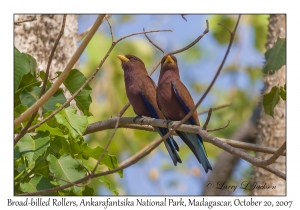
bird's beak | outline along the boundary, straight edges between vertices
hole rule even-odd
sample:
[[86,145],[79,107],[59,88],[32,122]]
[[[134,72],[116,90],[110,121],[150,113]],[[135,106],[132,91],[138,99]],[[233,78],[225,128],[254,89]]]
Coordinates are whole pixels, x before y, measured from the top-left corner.
[[175,63],[173,59],[172,59],[170,55],[169,54],[164,62],[164,64],[170,63],[174,64]]
[[119,55],[117,56],[121,61],[126,62],[128,62],[130,60],[123,55]]

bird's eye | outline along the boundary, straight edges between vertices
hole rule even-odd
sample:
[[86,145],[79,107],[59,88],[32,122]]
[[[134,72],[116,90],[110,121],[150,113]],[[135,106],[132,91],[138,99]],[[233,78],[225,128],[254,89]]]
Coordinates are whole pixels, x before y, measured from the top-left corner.
[[132,60],[137,61],[137,58],[136,57],[132,57]]

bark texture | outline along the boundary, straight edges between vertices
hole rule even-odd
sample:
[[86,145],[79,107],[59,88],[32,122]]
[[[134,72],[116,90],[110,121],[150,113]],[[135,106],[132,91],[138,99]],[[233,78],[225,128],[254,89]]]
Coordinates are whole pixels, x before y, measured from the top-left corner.
[[[261,110],[258,122],[258,127],[257,144],[274,147],[280,147],[286,140],[286,101],[280,100],[274,111],[274,118],[265,114],[263,108]],[[286,195],[286,181],[263,169],[258,167],[254,167],[253,182],[257,182],[260,186],[266,183],[266,185],[275,186],[277,187],[274,189],[256,189],[251,193],[254,195]],[[266,48],[269,49],[274,46],[278,37],[282,38],[286,37],[286,15],[270,15],[269,21],[268,32],[268,43],[266,44]],[[262,95],[269,93],[272,87],[278,85],[283,87],[286,82],[286,67],[285,65],[274,74],[264,76],[264,87],[262,93]],[[281,156],[276,162],[271,165],[273,167],[285,173],[286,173],[286,156]],[[266,159],[270,157],[270,155],[261,153],[257,153],[257,157],[261,159]]]
[[[36,20],[28,22],[24,22],[14,26],[14,45],[20,52],[27,53],[34,57],[37,63],[37,74],[42,70],[45,71],[47,67],[48,60],[53,47],[61,29],[63,21],[63,15],[14,15],[14,23],[21,21],[30,19],[35,16]],[[60,39],[53,57],[49,71],[49,79],[57,78],[56,71],[63,71],[68,62],[73,55],[77,48],[78,26],[77,15],[67,15],[66,22],[63,35]],[[61,87],[64,91],[66,98],[72,96],[62,83]],[[71,101],[71,105],[76,105],[75,101]],[[73,68],[78,67],[78,62],[77,62]],[[38,113],[41,115],[41,108]],[[55,79],[51,81],[55,83]]]
[[[18,48],[20,52],[27,53],[31,55],[36,59],[37,63],[37,73],[41,70],[45,70],[47,65],[48,59],[56,39],[57,38],[61,28],[63,20],[63,15],[14,15],[14,22],[30,19],[30,17],[36,17],[36,20],[28,22],[21,23],[17,25],[14,25],[14,46]],[[77,49],[77,32],[78,30],[77,15],[67,15],[65,28],[64,33],[60,40],[55,52],[50,69],[49,79],[50,78],[56,77],[55,72],[58,71],[63,71],[67,63]]]

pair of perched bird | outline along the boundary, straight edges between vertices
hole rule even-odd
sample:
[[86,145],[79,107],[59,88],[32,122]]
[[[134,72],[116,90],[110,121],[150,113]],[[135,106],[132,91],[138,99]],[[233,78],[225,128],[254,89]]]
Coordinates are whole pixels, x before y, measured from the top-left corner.
[[[177,59],[172,55],[164,56],[161,62],[161,67],[159,79],[157,88],[154,82],[149,76],[142,60],[134,55],[118,55],[118,57],[121,61],[122,68],[124,71],[124,75],[126,91],[127,96],[135,112],[139,116],[145,116],[160,119],[165,119],[179,121],[185,117],[195,105],[189,92],[180,79]],[[188,146],[192,151],[207,173],[209,169],[213,170],[208,160],[201,136],[197,134],[188,133],[180,131],[175,131],[178,135]],[[170,135],[164,142],[167,149],[176,167],[177,162],[182,163],[182,162],[178,154],[179,148],[175,140]],[[191,117],[186,122],[186,124],[196,125],[200,125],[196,110]],[[162,137],[168,132],[168,128],[155,127],[155,129]]]

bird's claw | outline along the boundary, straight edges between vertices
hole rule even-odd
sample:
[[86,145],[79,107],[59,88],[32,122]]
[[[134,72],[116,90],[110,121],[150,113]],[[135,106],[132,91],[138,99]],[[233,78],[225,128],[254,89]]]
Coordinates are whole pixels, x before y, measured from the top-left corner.
[[165,120],[164,123],[166,123],[167,128],[169,129],[169,124],[173,121],[169,120]]
[[142,124],[145,119],[143,116],[136,116],[133,120],[133,121],[135,124],[137,119],[141,119],[140,125],[142,125]]
[[136,120],[142,117],[138,116],[136,116],[133,120],[134,123],[136,123]]

